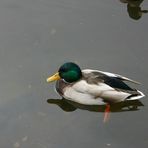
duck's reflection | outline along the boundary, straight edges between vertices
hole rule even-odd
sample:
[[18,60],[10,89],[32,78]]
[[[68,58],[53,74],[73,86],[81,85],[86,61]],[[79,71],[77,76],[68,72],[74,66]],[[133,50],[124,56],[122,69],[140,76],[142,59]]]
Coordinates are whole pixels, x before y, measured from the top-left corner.
[[[105,111],[105,107],[107,106],[103,105],[84,105],[71,101],[67,100],[63,98],[61,99],[49,99],[46,101],[50,104],[54,104],[57,105],[63,110],[67,112],[71,112],[77,110],[75,109],[80,109],[85,110],[97,112],[103,112]],[[118,103],[112,104],[110,109],[112,113],[113,112],[116,112],[131,111],[139,110],[140,105],[141,106],[145,106],[138,100],[133,100],[135,101],[126,101]]]
[[144,13],[148,13],[148,10],[142,10],[141,5],[140,7],[141,3],[145,0],[119,0],[123,3],[127,3],[127,10],[130,17],[135,20],[139,20],[142,16]]

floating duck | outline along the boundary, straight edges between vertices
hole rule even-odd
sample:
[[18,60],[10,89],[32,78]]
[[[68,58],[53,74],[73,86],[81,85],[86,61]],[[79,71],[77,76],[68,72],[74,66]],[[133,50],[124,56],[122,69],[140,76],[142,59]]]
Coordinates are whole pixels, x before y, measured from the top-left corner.
[[124,81],[133,82],[131,83],[139,84],[139,82],[130,79],[126,77],[108,72],[105,72],[97,70],[87,69],[81,70],[79,66],[76,64],[71,62],[67,62],[60,67],[57,73],[47,79],[47,82],[51,82],[57,80],[56,85],[56,90],[59,94],[59,95],[68,100],[76,102],[85,105],[106,105],[105,113],[104,117],[104,121],[108,120],[110,110],[110,106],[111,104],[129,100],[136,100],[140,99],[145,96],[142,92],[131,87],[127,85]]

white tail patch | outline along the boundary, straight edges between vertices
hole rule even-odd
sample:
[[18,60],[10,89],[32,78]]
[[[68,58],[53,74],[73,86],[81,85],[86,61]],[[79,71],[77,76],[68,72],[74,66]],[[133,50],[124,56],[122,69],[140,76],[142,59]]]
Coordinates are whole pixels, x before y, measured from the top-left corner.
[[140,91],[138,90],[136,91],[140,93],[140,95],[131,97],[128,99],[126,100],[137,100],[142,98],[146,96]]

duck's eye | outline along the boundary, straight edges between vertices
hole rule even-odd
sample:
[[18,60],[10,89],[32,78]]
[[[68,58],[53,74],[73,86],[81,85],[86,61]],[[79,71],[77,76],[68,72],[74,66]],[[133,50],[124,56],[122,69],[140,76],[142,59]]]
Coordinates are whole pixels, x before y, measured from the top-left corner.
[[61,72],[67,72],[67,69],[66,68],[62,68],[58,71]]

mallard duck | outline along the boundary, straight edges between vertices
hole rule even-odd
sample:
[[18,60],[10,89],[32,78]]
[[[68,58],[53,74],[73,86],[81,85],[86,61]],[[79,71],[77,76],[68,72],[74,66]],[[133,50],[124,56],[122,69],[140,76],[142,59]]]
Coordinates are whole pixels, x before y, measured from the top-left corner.
[[51,82],[57,80],[56,85],[56,90],[59,94],[61,96],[66,99],[82,104],[87,105],[105,105],[106,103],[106,108],[105,112],[109,112],[110,108],[110,104],[129,100],[136,100],[141,98],[145,96],[142,92],[131,87],[127,85],[124,81],[126,81],[134,83],[139,84],[139,83],[126,77],[120,75],[107,72],[105,72],[97,70],[87,69],[81,70],[79,66],[76,64],[72,62],[68,62],[68,63],[63,64],[59,69],[57,73],[47,79],[47,82]]

